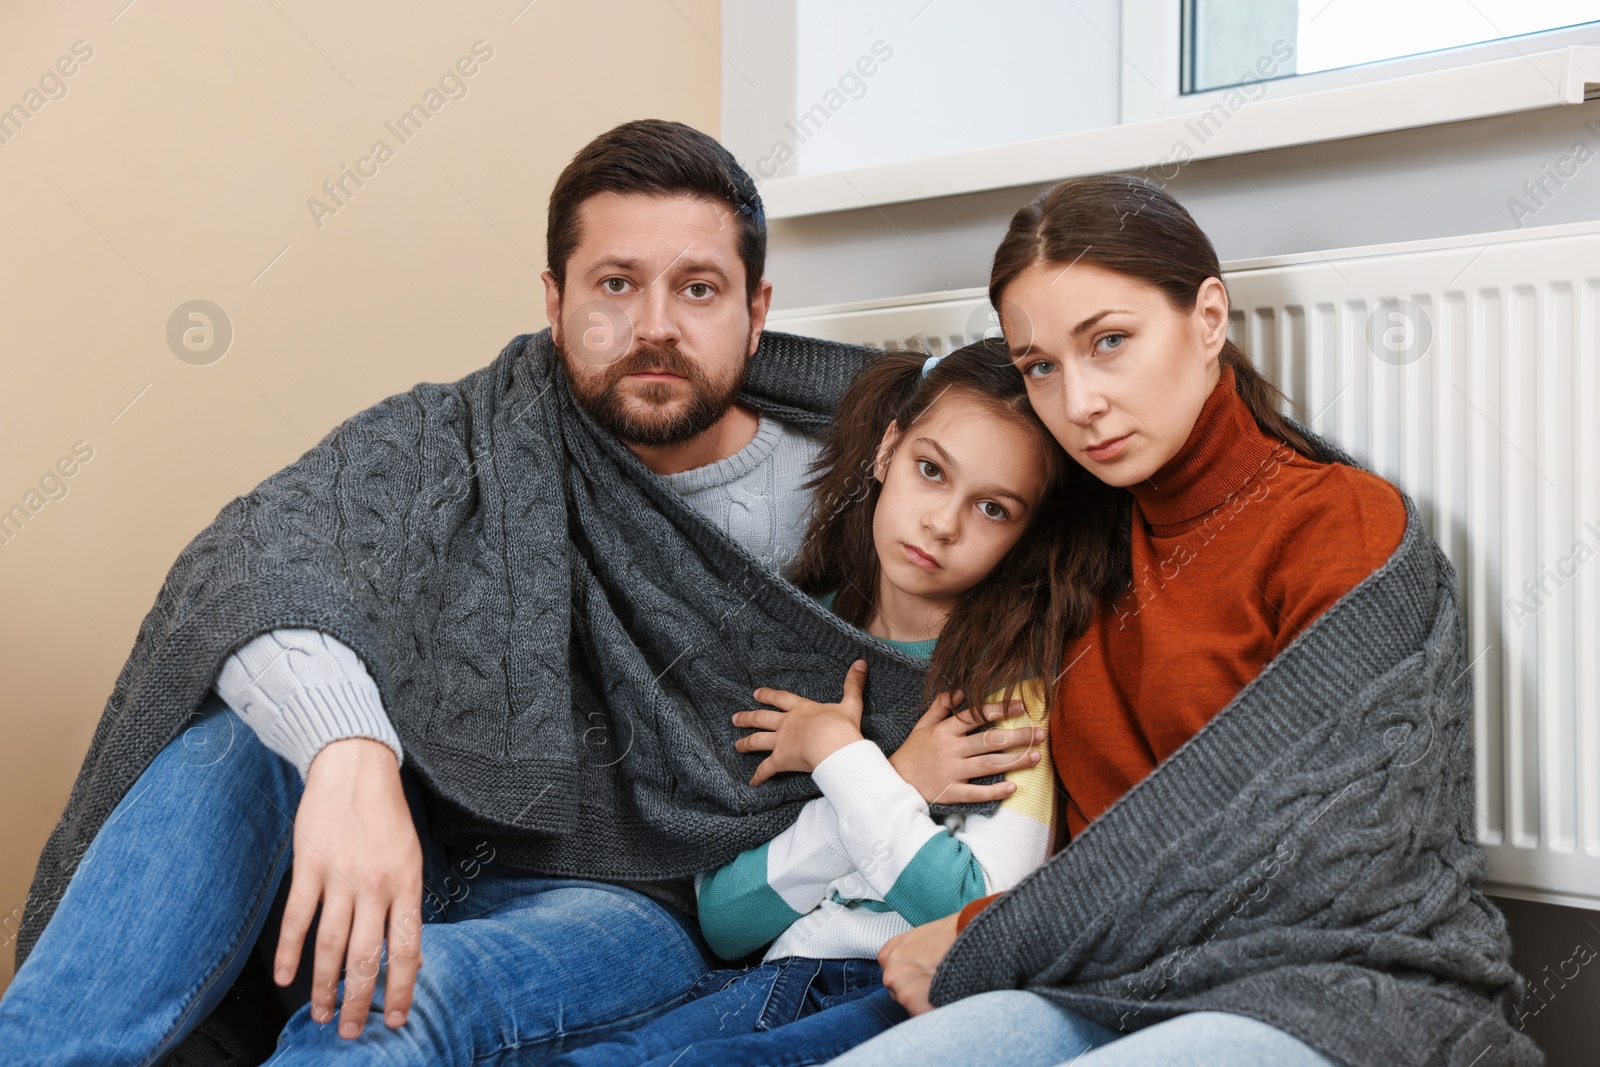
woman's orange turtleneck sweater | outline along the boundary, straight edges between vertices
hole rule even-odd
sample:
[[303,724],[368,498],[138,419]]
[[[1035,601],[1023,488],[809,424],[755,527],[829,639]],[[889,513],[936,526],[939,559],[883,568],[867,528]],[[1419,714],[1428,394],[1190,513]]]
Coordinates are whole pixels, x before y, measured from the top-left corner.
[[[1404,532],[1406,512],[1396,488],[1378,476],[1349,466],[1318,463],[1263,433],[1237,392],[1234,371],[1226,366],[1180,452],[1145,483],[1132,487],[1132,586],[1116,601],[1103,604],[1088,629],[1066,649],[1051,731],[1052,756],[1064,793],[1065,823],[1074,837],[1189,739],[1319,615],[1391,556]],[[991,900],[994,895],[971,902],[959,915],[958,931]]]

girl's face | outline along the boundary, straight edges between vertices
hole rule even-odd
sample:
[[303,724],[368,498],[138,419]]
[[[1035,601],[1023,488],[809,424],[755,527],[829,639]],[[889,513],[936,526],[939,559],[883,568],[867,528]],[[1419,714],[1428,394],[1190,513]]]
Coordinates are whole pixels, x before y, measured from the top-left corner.
[[952,390],[932,403],[906,434],[892,423],[880,446],[876,475],[883,483],[873,516],[873,535],[884,581],[905,596],[947,601],[965,592],[987,576],[1022,535],[1044,489],[1047,475],[1047,447],[1040,434],[964,391]]
[[1092,264],[1080,262],[1071,265],[1036,263],[1025,269],[1002,293],[1001,322],[1012,357],[1024,377],[1033,408],[1066,451],[1085,468],[1110,486],[1128,487],[1145,481],[1175,456],[1186,443],[1200,411],[1220,377],[1219,355],[1227,336],[1228,298],[1220,278],[1208,278],[1200,287],[1192,311],[1173,309],[1164,291],[1141,280]]

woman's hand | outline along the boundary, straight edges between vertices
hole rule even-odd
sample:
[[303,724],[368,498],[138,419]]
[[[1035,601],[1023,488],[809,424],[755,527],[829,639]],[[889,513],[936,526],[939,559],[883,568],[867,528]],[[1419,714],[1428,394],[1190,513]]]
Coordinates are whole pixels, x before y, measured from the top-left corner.
[[756,728],[757,732],[737,739],[734,747],[742,752],[767,751],[771,753],[757,768],[749,784],[760,785],[778,773],[786,771],[811,772],[828,756],[849,744],[863,739],[860,728],[867,663],[858,659],[850,666],[845,679],[843,696],[838,704],[822,704],[786,691],[763,688],[754,691],[754,699],[781,709],[777,711],[760,709],[735,713],[731,718],[735,726]]
[[995,703],[951,713],[960,694],[941,692],[889,760],[901,777],[918,789],[926,802],[952,804],[1003,799],[1016,789],[1009,781],[975,786],[969,780],[1037,764],[1041,756],[1036,747],[1045,740],[1045,729],[1033,726],[1006,729],[975,725],[1023,714],[1025,707],[1019,699],[1008,705]]
[[878,953],[883,983],[893,998],[912,1016],[931,1010],[929,995],[934,974],[957,937],[956,926],[959,912],[933,922],[921,925],[889,939]]

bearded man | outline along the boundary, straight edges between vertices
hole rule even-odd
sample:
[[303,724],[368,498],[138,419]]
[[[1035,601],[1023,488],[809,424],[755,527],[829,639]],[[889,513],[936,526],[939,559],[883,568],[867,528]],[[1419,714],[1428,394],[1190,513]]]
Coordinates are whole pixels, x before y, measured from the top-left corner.
[[[296,462],[229,504],[179,555],[115,685],[64,814],[42,853],[18,938],[18,974],[0,1004],[0,1041],[11,1064],[324,1062],[331,1047],[353,1063],[536,1063],[652,1018],[681,1002],[714,961],[696,927],[692,878],[781,831],[816,790],[806,775],[749,787],[755,756],[736,752],[730,719],[762,684],[826,696],[854,657],[870,660],[868,736],[897,750],[920,717],[921,671],[836,620],[779,576],[797,553],[809,502],[802,484],[834,402],[874,350],[767,333],[766,228],[755,184],[716,141],[682,124],[650,120],[619,125],[581,150],[558,179],[548,210],[545,331],[515,338],[491,364],[450,385],[421,384],[353,416]],[[989,753],[1026,748],[1025,731],[993,731]],[[991,801],[1000,786],[967,785],[945,795],[951,801]],[[965,729],[937,732],[947,755],[970,755]],[[1004,757],[968,763],[972,778],[1005,770]]]

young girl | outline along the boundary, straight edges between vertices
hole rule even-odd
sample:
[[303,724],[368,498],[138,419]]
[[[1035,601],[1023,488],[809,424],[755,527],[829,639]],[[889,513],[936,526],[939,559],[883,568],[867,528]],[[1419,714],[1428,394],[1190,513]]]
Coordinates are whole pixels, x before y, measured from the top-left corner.
[[[753,697],[778,709],[737,712],[734,724],[757,729],[736,743],[741,751],[768,751],[751,784],[785,771],[811,772],[823,796],[806,804],[794,824],[771,841],[696,879],[700,923],[708,944],[722,958],[739,961],[770,943],[759,966],[710,972],[690,993],[688,1003],[629,1033],[553,1061],[565,1065],[674,1064],[819,1063],[907,1017],[882,989],[876,954],[888,938],[1015,884],[1050,854],[1054,825],[1053,774],[1043,746],[1007,776],[1011,792],[993,814],[930,818],[925,798],[860,731],[865,661],[857,661],[848,672],[839,704],[820,704],[780,690],[759,689]],[[1050,676],[1070,622],[1080,617],[1054,580],[1074,469],[1029,406],[1022,380],[1000,342],[982,342],[939,358],[890,352],[862,374],[842,399],[810,485],[818,499],[793,576],[796,584],[846,620],[912,656],[930,660],[927,689],[1018,696],[1034,720],[1046,719]],[[930,715],[950,706],[953,696],[941,696]]]

